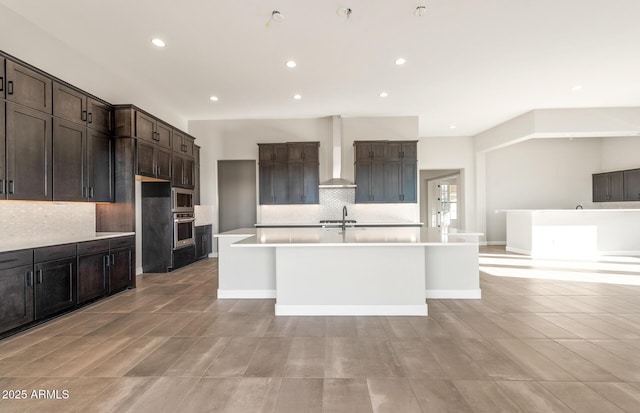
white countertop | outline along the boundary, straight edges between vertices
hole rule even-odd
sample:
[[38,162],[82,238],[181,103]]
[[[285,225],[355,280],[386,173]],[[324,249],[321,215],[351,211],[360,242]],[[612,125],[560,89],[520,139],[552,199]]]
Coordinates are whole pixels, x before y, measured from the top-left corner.
[[[422,222],[358,222],[346,223],[347,227],[409,227],[424,226]],[[331,226],[336,227],[341,226],[341,223],[335,223],[266,223],[254,224],[258,227],[269,228],[308,227],[327,227]]]
[[215,235],[216,237],[235,236],[246,236],[231,246],[244,247],[307,246],[409,246],[446,245],[463,245],[478,244],[478,238],[482,233],[464,231],[453,229],[444,230],[437,228],[397,227],[383,227],[379,228],[347,228],[344,232],[339,228],[242,228]]
[[15,251],[15,250],[30,249],[50,246],[82,242],[120,237],[125,236],[135,235],[135,232],[95,232],[97,233],[82,235],[66,235],[62,234],[58,236],[40,237],[36,239],[2,239],[0,242],[0,252]]

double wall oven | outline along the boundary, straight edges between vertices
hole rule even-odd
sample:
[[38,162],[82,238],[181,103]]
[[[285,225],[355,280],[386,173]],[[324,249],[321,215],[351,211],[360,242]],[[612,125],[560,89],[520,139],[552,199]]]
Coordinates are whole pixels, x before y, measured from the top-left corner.
[[192,190],[174,187],[171,196],[173,220],[173,250],[193,245],[195,244],[195,226],[194,205],[193,201],[194,195]]

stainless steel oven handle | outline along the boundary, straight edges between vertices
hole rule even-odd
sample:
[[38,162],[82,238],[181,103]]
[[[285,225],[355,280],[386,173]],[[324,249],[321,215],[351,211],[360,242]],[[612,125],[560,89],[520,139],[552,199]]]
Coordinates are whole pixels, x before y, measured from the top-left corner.
[[174,219],[174,222],[180,223],[185,222],[194,222],[195,220],[195,218],[177,218],[179,219]]

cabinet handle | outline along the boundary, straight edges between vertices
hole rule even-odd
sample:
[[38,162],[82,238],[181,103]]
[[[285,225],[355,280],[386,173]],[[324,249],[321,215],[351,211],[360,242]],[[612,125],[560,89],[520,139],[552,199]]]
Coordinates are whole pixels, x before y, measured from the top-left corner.
[[14,194],[15,188],[15,184],[14,180],[9,180],[8,183],[8,193],[10,194]]
[[88,123],[91,124],[92,122],[92,113],[88,113]]
[[109,268],[110,266],[110,262],[109,255],[105,255],[104,257],[103,255],[103,265],[105,268]]
[[43,273],[42,269],[38,269],[40,270],[37,270],[37,282],[38,284],[42,284],[43,282]]
[[84,110],[82,111],[81,112],[81,120],[83,121],[87,121],[87,112],[88,111]]
[[4,194],[5,192],[5,181],[4,179],[0,179],[0,194]]
[[0,77],[0,91],[4,91],[4,77]]
[[8,81],[7,84],[7,92],[9,95],[13,95],[14,91],[13,86],[13,81]]
[[115,265],[115,254],[111,254],[111,266]]
[[93,187],[89,187],[89,198],[93,198],[94,196],[94,189]]
[[26,273],[27,281],[28,286],[33,286],[34,278],[34,276],[33,271],[29,271]]

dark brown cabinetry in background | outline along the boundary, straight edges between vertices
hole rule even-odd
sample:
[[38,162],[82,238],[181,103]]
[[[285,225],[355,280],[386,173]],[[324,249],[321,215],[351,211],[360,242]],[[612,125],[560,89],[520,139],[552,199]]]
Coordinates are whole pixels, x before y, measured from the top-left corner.
[[194,177],[195,173],[194,148],[194,138],[174,129],[173,133],[172,186],[193,189],[195,185],[195,181]]
[[288,150],[286,144],[258,144],[259,148],[259,203],[263,205],[288,204]]
[[6,86],[5,65],[5,58],[1,56],[0,57],[0,99],[4,99],[5,98]]
[[288,167],[289,189],[288,204],[317,204],[319,201],[319,143],[315,142],[313,143],[288,143]]
[[6,156],[5,123],[5,105],[6,105],[4,101],[0,101],[0,200],[6,199],[8,190],[6,175]]
[[355,203],[417,203],[417,141],[355,141],[354,146],[354,164],[356,187]]
[[212,225],[195,226],[196,255],[196,259],[200,259],[207,258],[210,253],[212,253]]
[[5,179],[7,180],[5,193],[7,199],[33,200],[52,200],[52,116],[44,113],[15,104],[7,103],[6,108],[6,154],[7,170]]
[[110,105],[99,101],[89,96],[81,91],[58,82],[53,81],[53,116],[100,131],[109,135],[112,131],[112,111]]
[[200,147],[194,144],[194,205],[200,205],[201,201],[200,184]]
[[135,236],[127,236],[129,237],[115,238],[110,240],[109,280],[109,292],[110,294],[124,289],[128,287],[135,287],[134,251],[135,247]]
[[624,171],[624,199],[627,201],[640,201],[640,169],[633,169]]
[[594,174],[592,178],[593,188],[593,202],[599,202],[622,201],[624,200],[624,174],[621,170],[616,172],[611,172],[598,174]]
[[142,140],[137,140],[137,174],[154,178],[166,180],[170,180],[172,171],[171,170],[172,154],[170,150],[164,149],[155,144],[146,142]]
[[12,102],[17,103],[44,113],[52,114],[52,80],[43,74],[11,60],[6,60],[6,100]]
[[32,250],[21,250],[10,252],[0,253],[0,297],[3,297],[0,301],[0,332],[9,330],[16,327],[26,324],[34,320],[33,291],[34,280],[33,265],[33,254]]

